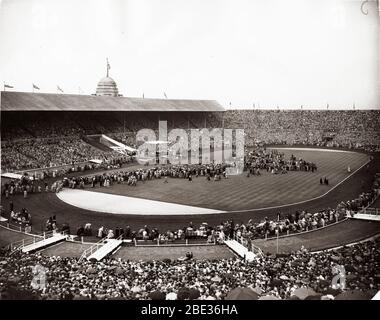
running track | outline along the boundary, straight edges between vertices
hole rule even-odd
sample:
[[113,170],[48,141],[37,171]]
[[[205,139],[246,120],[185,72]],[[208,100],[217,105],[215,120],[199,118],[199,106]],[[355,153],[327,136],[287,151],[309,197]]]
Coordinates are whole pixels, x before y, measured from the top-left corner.
[[[56,215],[59,224],[69,222],[73,233],[79,225],[91,222],[94,230],[102,225],[110,228],[123,227],[130,225],[132,229],[140,229],[143,225],[147,224],[151,227],[158,227],[161,231],[171,229],[181,228],[191,220],[194,224],[199,224],[205,221],[212,225],[219,224],[222,220],[233,218],[235,222],[248,221],[248,219],[253,219],[253,221],[260,221],[264,216],[273,217],[277,215],[278,209],[261,210],[250,212],[244,212],[224,213],[216,215],[198,216],[127,216],[129,215],[122,216],[85,210],[68,205],[59,200],[55,194],[50,193],[39,195],[31,195],[28,199],[24,199],[20,196],[15,196],[13,200],[16,209],[26,206],[32,214],[34,232],[38,233],[49,216]],[[329,207],[335,207],[339,201],[354,199],[362,192],[368,190],[372,184],[374,174],[380,171],[380,156],[376,155],[374,160],[367,166],[364,167],[330,193],[321,199],[314,200],[303,204],[286,207],[283,212],[293,212],[296,210],[306,210],[315,211]],[[339,237],[338,242],[343,243],[349,243],[354,238],[348,233],[344,233]],[[320,241],[330,241],[329,236],[335,237],[337,233],[329,232],[317,240],[314,245],[318,246]],[[9,200],[2,197],[1,202],[7,212]],[[308,236],[313,238],[317,235],[316,231]],[[362,229],[365,237],[366,229],[358,228],[358,230]],[[325,246],[324,242],[320,245]]]

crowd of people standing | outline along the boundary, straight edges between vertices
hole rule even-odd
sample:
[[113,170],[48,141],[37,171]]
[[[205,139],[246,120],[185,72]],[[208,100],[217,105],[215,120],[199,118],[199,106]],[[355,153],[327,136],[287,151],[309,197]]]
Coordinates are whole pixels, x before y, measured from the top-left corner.
[[[132,261],[117,259],[106,259],[100,262],[95,262],[57,256],[46,256],[39,254],[24,254],[20,252],[12,255],[1,253],[2,263],[0,269],[0,295],[2,299],[22,298],[50,300],[63,299],[136,299],[143,300],[160,299],[203,300],[224,300],[232,289],[237,287],[250,288],[262,296],[269,295],[274,296],[278,299],[306,299],[297,295],[297,289],[304,288],[317,299],[336,300],[347,290],[355,290],[363,294],[370,292],[369,300],[380,288],[379,264],[380,260],[379,239],[331,251],[323,251],[313,254],[304,249],[287,255],[258,257],[250,263],[237,258],[216,260],[198,259],[173,260],[169,259],[144,261]],[[333,280],[338,275],[345,280],[335,284]],[[340,273],[341,268],[345,274]]]

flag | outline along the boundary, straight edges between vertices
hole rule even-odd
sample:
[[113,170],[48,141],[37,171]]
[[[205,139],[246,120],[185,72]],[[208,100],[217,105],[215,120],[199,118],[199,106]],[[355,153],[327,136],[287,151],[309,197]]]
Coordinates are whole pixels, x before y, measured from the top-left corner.
[[109,76],[109,72],[110,68],[111,68],[107,57],[107,78]]
[[165,92],[164,91],[164,95],[167,100],[167,96]]
[[4,88],[13,88],[13,86],[6,84],[4,84]]
[[57,91],[59,91],[63,93],[64,92],[57,84]]
[[40,88],[34,84],[32,82],[33,88],[34,89],[40,90]]

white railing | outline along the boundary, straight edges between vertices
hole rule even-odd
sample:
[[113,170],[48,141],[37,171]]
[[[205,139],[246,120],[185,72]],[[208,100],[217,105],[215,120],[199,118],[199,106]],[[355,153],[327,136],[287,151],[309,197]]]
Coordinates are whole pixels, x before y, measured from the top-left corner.
[[25,231],[26,228],[21,225],[17,225],[13,224],[8,221],[4,222],[1,222],[0,225],[10,230],[11,230],[27,234],[30,234],[26,232]]
[[20,250],[26,246],[32,244],[37,243],[35,242],[41,241],[41,239],[40,237],[35,235],[31,235],[31,238],[28,238],[17,241],[10,244],[6,247],[6,248],[10,250],[11,254],[12,254],[18,250]]
[[[380,192],[378,191],[376,195],[368,205],[364,207],[363,205],[359,211],[358,209],[357,214],[378,215],[380,214],[380,208],[371,208],[370,206],[374,204],[380,196]],[[353,216],[355,215],[350,215]]]
[[[6,248],[10,250],[12,255],[16,251],[21,250],[26,246],[27,246],[54,236],[54,234],[58,233],[54,231],[53,231],[47,231],[49,232],[44,232],[40,234],[25,234],[29,236],[29,238],[25,238],[21,240],[12,243],[7,246]],[[57,232],[62,234],[64,235],[66,232],[64,231],[62,232]]]
[[99,241],[85,250],[84,251],[79,259],[79,262],[83,261],[85,259],[89,256],[90,256],[96,251],[104,245],[108,239],[106,236]]
[[216,245],[217,242],[216,237],[212,242],[208,242],[207,239],[196,241],[191,241],[191,239],[179,239],[165,240],[158,238],[155,240],[137,240],[135,237],[132,242],[133,242],[134,246],[148,247],[157,246],[164,246],[168,247],[173,246],[205,246]]
[[361,211],[359,213],[370,215],[380,215],[380,208],[367,208],[369,207],[365,208]]
[[[90,247],[85,250],[84,251],[79,259],[79,262],[83,261],[85,259],[90,256],[95,252],[105,245],[105,244],[109,238],[105,237]],[[120,240],[122,239],[122,235],[121,235],[115,240]]]

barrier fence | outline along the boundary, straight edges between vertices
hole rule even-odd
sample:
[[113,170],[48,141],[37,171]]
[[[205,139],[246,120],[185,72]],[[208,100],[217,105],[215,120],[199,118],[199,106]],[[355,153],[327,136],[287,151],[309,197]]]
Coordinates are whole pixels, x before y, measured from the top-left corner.
[[147,246],[185,246],[198,245],[202,246],[209,245],[216,245],[217,243],[216,239],[215,239],[211,242],[210,242],[206,239],[190,239],[186,238],[186,239],[164,240],[156,239],[158,240],[137,240],[136,237],[133,241],[135,247],[142,246],[140,247]]
[[374,204],[380,196],[380,191],[378,190],[376,195],[366,207],[363,206],[357,213],[362,214],[372,215],[375,216],[380,215],[380,208],[371,208],[370,206]]
[[18,250],[20,250],[26,246],[27,246],[54,236],[56,234],[61,234],[65,235],[66,231],[58,232],[54,231],[50,231],[48,232],[44,232],[40,234],[30,234],[24,233],[29,237],[27,237],[23,239],[12,243],[7,246],[6,245],[6,249],[10,250],[11,254],[17,251]]
[[377,216],[380,215],[380,208],[364,208],[360,213],[364,214]]
[[4,222],[0,222],[0,225],[5,227],[8,229],[19,232],[24,233],[30,235],[32,231],[32,226],[30,225],[27,227],[20,225],[13,224],[8,221],[2,221]]

